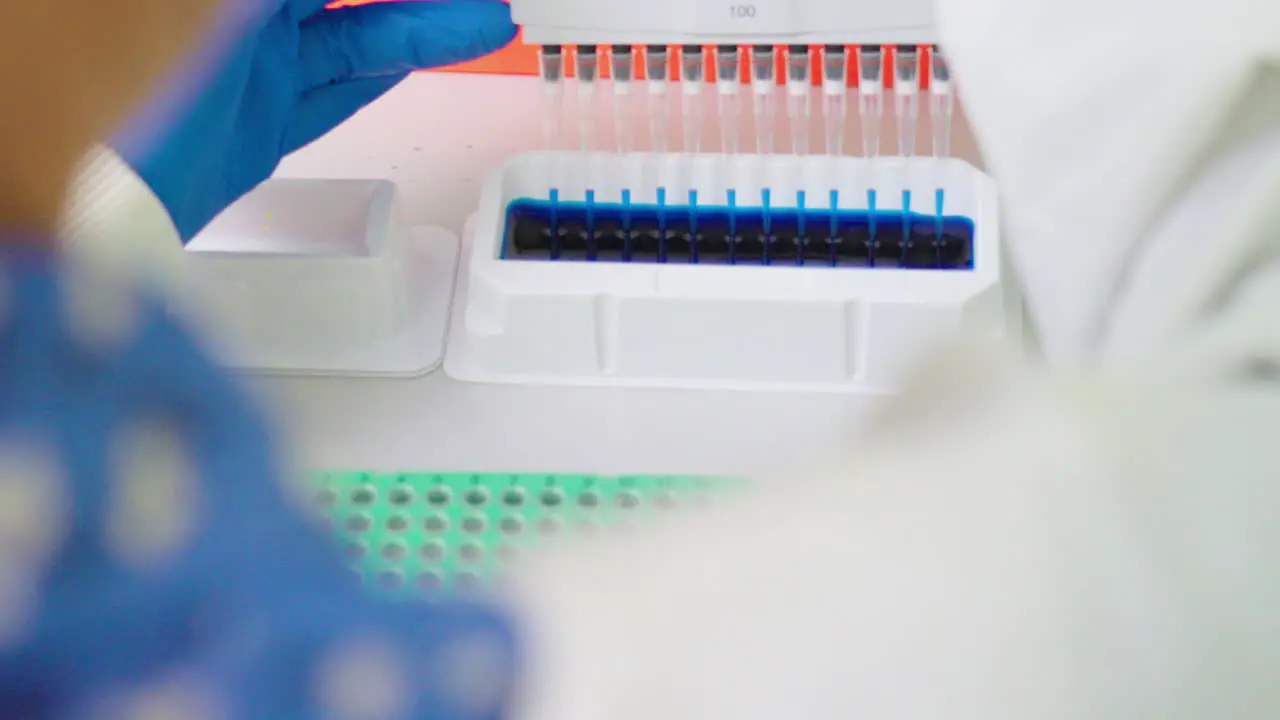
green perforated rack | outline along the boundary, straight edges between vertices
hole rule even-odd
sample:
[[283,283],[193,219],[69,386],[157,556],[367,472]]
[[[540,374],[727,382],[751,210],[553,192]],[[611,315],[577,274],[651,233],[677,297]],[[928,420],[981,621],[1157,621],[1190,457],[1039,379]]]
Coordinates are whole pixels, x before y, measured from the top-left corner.
[[395,597],[429,597],[444,592],[466,592],[484,588],[509,561],[543,538],[564,533],[594,534],[608,528],[642,521],[644,514],[707,506],[718,492],[735,483],[724,479],[664,476],[628,476],[329,472],[312,476],[314,497],[322,515],[343,543],[353,568],[372,588]]

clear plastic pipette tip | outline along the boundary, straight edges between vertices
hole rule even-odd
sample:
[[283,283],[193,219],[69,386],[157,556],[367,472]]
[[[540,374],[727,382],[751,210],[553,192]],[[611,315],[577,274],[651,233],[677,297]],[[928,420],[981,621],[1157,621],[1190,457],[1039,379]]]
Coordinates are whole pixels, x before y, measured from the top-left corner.
[[702,47],[697,45],[685,45],[681,51],[682,120],[684,129],[684,152],[696,153],[700,151],[701,117],[701,91],[705,75],[705,58]]
[[667,148],[667,89],[669,73],[668,62],[669,55],[666,45],[648,45],[645,50],[645,63],[650,107],[651,139],[652,150],[656,152],[665,152]]
[[774,115],[773,102],[776,87],[775,68],[775,52],[773,46],[757,45],[751,50],[751,73],[753,104],[757,141],[757,151],[762,154],[773,152]]
[[933,135],[933,154],[939,158],[950,156],[950,142],[952,119],[954,108],[954,95],[948,63],[943,53],[936,45],[931,50],[930,112]]
[[807,46],[793,45],[786,48],[786,81],[788,118],[791,130],[793,153],[800,155],[807,154],[809,150],[810,95],[811,71],[809,50]]
[[632,48],[626,45],[616,45],[611,48],[610,56],[612,85],[614,98],[613,116],[617,148],[619,152],[630,152],[632,148],[632,100],[633,96],[632,89],[634,78],[634,54]]
[[842,155],[843,151],[847,105],[848,54],[843,46],[829,45],[823,48],[822,69],[823,116],[826,154],[834,156]]
[[543,86],[543,104],[545,139],[548,152],[548,177],[549,193],[553,204],[557,198],[559,182],[555,170],[555,153],[560,147],[561,120],[564,80],[564,60],[561,45],[548,45],[541,48],[539,54],[540,75]]
[[575,54],[575,74],[577,83],[580,119],[580,145],[583,152],[593,150],[595,119],[595,88],[598,77],[598,57],[596,45],[579,45]]
[[864,46],[859,49],[859,113],[862,126],[864,156],[875,157],[879,155],[880,123],[883,112],[883,75],[882,52],[880,46]]
[[722,151],[728,154],[736,154],[739,150],[740,104],[739,80],[740,56],[738,47],[734,45],[721,45],[716,50],[718,110],[718,125],[721,130]]
[[915,149],[919,110],[919,59],[917,47],[908,45],[901,45],[896,49],[894,66],[895,76],[894,91],[898,133],[899,154],[904,157],[915,156]]

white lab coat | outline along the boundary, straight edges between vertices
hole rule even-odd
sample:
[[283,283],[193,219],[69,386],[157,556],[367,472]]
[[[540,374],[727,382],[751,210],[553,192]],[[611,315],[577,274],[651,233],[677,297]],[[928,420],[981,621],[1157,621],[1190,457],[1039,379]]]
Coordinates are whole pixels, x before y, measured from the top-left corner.
[[[878,720],[1280,719],[1280,244],[1280,4],[1272,0],[939,0],[940,28],[975,135],[1000,186],[1009,244],[1050,367],[958,339],[838,468],[803,469],[703,518],[685,517],[655,532],[565,548],[538,561],[513,582],[510,602],[528,641],[516,720],[742,720],[874,718]],[[173,267],[174,238],[135,181],[82,182],[79,196],[93,206],[107,185],[128,210],[111,233],[136,240],[162,277]],[[69,224],[90,255],[106,225],[98,218]],[[99,179],[123,170],[104,159]]]

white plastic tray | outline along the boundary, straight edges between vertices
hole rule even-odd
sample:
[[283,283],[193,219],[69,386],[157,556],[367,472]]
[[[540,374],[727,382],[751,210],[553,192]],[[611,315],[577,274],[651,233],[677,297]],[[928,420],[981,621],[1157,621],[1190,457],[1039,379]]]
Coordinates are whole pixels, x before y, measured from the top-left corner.
[[268,181],[219,216],[187,246],[188,283],[202,312],[211,315],[211,326],[221,330],[231,366],[262,373],[288,374],[418,376],[438,367],[442,359],[458,256],[458,240],[453,234],[438,228],[406,228],[400,218],[395,185],[389,181],[280,179]]
[[[492,174],[484,185],[479,210],[468,224],[445,366],[450,376],[467,381],[598,385],[841,390],[879,394],[893,391],[925,349],[969,323],[991,334],[1012,333],[1020,324],[1019,302],[1004,284],[995,187],[989,177],[961,160],[768,156],[540,153],[519,155]],[[913,191],[913,210],[931,213],[938,184],[946,191],[945,215],[970,217],[975,226],[973,270],[912,270],[781,266],[746,266],[502,260],[507,208],[516,199],[545,199],[554,181],[562,200],[582,200],[590,186],[598,202],[620,202],[625,187],[633,204],[655,204],[659,187],[665,188],[667,204],[676,204],[695,188],[701,203],[723,205],[727,189],[734,188],[738,207],[761,206],[761,190],[769,187],[771,208],[795,208],[797,189],[822,203],[838,188],[841,209],[866,209],[866,189],[877,189],[877,210],[901,210],[903,188]]]

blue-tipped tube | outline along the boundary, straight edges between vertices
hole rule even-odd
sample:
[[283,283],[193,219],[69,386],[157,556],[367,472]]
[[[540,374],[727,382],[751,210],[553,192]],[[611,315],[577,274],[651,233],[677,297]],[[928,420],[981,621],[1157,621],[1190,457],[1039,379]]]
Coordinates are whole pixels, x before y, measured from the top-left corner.
[[736,191],[728,189],[727,194],[728,220],[729,231],[728,242],[728,260],[730,265],[736,264],[737,231],[736,226],[737,215],[736,214]]
[[869,233],[868,254],[868,264],[871,268],[875,266],[876,235],[877,229],[876,190],[867,190],[868,210]]
[[633,254],[632,237],[631,209],[631,193],[629,189],[623,189],[621,193],[622,209],[623,243],[624,241],[623,254],[623,262],[630,262]]
[[903,190],[902,195],[903,206],[902,219],[903,241],[902,248],[903,258],[906,255],[910,241],[911,233],[910,229],[911,207],[911,191],[907,190]]
[[657,187],[658,223],[658,263],[666,263],[667,251],[666,213],[665,211],[666,199],[666,192],[665,188]]
[[838,207],[839,191],[834,189],[830,191],[830,208],[831,212],[830,217],[829,240],[829,260],[832,267],[838,265],[839,227],[839,220]]
[[797,235],[796,241],[797,245],[797,265],[803,265],[805,258],[805,239],[806,235],[805,192],[802,190],[797,191]]
[[692,189],[688,191],[689,201],[689,221],[690,227],[689,250],[689,262],[695,265],[698,261],[698,252],[697,237],[698,233],[697,222],[698,217],[697,204],[697,191]]
[[771,264],[771,222],[770,201],[771,191],[768,189],[762,189],[762,216],[763,232],[762,253],[764,266]]
[[597,245],[596,240],[594,208],[595,210],[595,191],[591,189],[585,190],[585,207],[587,258],[589,260],[595,260],[597,254],[596,249]]

